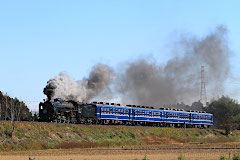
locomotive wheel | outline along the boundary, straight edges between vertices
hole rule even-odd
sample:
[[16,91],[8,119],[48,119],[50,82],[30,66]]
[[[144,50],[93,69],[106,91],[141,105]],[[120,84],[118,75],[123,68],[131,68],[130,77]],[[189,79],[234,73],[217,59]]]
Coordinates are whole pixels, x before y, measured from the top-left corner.
[[93,124],[93,122],[92,118],[88,118],[85,120],[86,124]]

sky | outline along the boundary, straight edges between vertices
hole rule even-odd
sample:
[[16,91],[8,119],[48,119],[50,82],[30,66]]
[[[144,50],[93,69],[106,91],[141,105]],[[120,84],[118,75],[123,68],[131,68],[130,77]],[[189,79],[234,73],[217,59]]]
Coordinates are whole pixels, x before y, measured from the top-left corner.
[[232,73],[227,83],[226,94],[240,101],[240,94],[232,90],[240,87],[240,67],[239,63],[240,59],[240,22],[239,18],[240,12],[239,8],[240,1],[212,0],[134,0],[87,0],[89,1],[77,0],[62,1],[60,0],[40,0],[42,1],[12,0],[6,1],[0,0],[0,76],[0,91],[26,102],[31,110],[37,111],[39,102],[46,97],[43,93],[43,89],[49,79],[54,77],[64,70],[72,77],[76,79],[81,79],[87,77],[93,65],[99,63],[103,63],[115,68],[127,61],[131,61],[140,57],[151,56],[161,63],[165,62],[171,57],[169,46],[179,34],[192,34],[200,37],[206,35],[218,25],[223,25],[227,27],[228,33],[229,46],[232,51],[231,60]]

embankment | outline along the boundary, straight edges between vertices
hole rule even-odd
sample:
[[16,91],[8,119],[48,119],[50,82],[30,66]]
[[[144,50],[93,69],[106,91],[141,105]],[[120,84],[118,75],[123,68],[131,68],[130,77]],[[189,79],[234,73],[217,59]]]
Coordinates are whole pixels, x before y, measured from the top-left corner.
[[52,149],[65,148],[84,148],[107,147],[119,147],[137,145],[155,145],[168,144],[191,143],[202,143],[200,144],[211,143],[240,142],[240,131],[234,131],[232,135],[226,136],[224,135],[222,130],[203,129],[205,130],[197,129],[167,128],[147,127],[121,126],[111,126],[89,125],[67,124],[46,123],[28,122],[19,122],[15,123],[15,128],[13,134],[11,135],[13,125],[9,122],[0,122],[0,151],[27,150]]

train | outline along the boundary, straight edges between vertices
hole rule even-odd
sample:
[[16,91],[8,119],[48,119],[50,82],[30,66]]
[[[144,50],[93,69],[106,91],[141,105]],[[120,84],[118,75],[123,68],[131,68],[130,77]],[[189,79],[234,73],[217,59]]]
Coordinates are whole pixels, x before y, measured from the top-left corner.
[[117,125],[132,125],[149,126],[185,128],[211,128],[213,125],[213,115],[204,111],[194,111],[190,110],[186,111],[182,109],[160,108],[152,107],[148,106],[134,105],[121,105],[117,103],[100,102],[82,103],[84,102],[69,101],[58,98],[53,100],[47,100],[39,103],[39,116],[38,120],[41,122],[72,123],[87,124]]

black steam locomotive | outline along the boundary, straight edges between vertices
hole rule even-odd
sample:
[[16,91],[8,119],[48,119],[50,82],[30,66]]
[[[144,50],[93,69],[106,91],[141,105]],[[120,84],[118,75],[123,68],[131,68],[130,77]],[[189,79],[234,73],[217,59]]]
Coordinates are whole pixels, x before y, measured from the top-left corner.
[[[95,116],[96,108],[95,108],[91,105],[86,104],[84,103],[72,101],[64,101],[63,99],[57,98],[59,99],[55,99],[52,101],[45,101],[44,103],[40,102],[39,107],[39,121],[45,122],[49,122],[68,123],[85,123],[91,119],[91,121],[93,121],[97,118]],[[88,122],[91,123],[93,123],[92,122]]]

